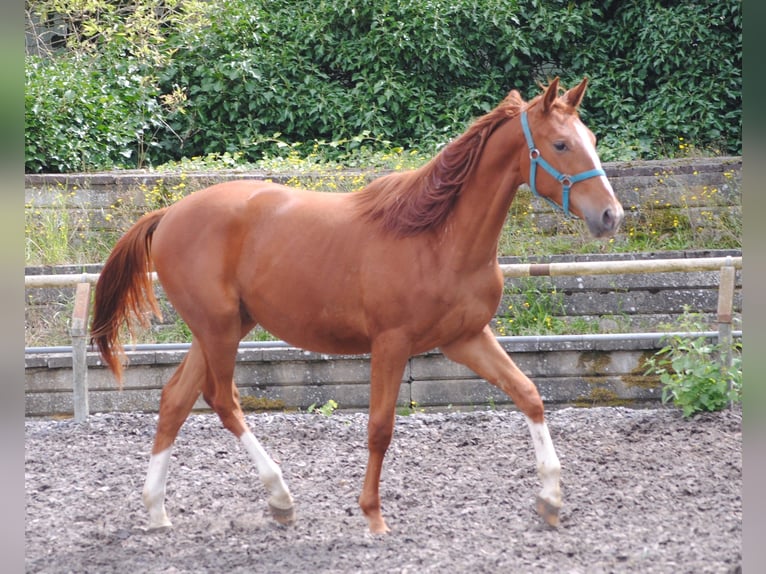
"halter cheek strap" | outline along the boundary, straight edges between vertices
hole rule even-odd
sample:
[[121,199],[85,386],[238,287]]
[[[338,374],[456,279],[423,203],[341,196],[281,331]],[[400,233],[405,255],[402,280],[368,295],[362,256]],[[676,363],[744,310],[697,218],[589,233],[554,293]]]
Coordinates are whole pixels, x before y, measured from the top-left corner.
[[[529,186],[531,190],[536,197],[540,197],[551,203],[554,207],[562,210],[567,217],[573,217],[569,210],[569,199],[570,189],[573,184],[586,179],[599,176],[606,176],[605,170],[598,168],[586,171],[573,176],[562,174],[557,170],[542,157],[540,151],[535,147],[530,129],[528,123],[526,110],[521,113],[521,123],[530,153],[530,171]],[[549,198],[539,194],[536,188],[536,174],[538,164],[562,184],[562,205],[560,206]]]

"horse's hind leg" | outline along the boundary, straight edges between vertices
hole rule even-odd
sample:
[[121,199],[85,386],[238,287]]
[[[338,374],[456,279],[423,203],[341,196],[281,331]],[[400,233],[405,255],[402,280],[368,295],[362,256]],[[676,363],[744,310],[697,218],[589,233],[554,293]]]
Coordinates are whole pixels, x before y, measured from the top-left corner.
[[537,511],[549,525],[557,526],[559,522],[559,511],[562,504],[560,485],[560,463],[555,451],[544,417],[543,403],[534,384],[515,364],[500,345],[487,326],[478,336],[442,347],[443,353],[449,358],[470,368],[486,380],[503,390],[526,416],[534,446],[538,472],[542,485],[542,489],[537,499]]
[[206,366],[203,354],[193,341],[190,350],[163,389],[160,403],[159,416],[154,443],[142,495],[143,502],[149,513],[149,529],[158,529],[171,527],[171,523],[167,515],[164,504],[168,470],[172,445],[182,424],[186,419],[200,393],[203,383],[207,376]]
[[206,381],[202,391],[204,398],[218,415],[224,427],[236,436],[255,463],[260,479],[270,494],[268,502],[273,518],[281,524],[291,524],[295,518],[293,499],[286,485],[279,467],[268,454],[248,427],[239,403],[239,393],[233,380],[237,349],[240,338],[250,330],[253,325],[238,327],[236,331],[227,328],[225,323],[219,322],[222,328],[218,331],[212,329],[206,332],[204,343],[210,377]]

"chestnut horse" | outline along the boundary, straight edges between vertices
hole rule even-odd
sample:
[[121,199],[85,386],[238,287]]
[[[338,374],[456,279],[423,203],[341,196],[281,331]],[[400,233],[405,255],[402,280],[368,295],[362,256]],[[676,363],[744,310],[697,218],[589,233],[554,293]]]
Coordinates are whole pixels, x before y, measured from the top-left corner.
[[544,417],[544,407],[536,387],[503,350],[488,326],[503,293],[503,276],[497,261],[498,238],[517,188],[525,182],[537,194],[583,220],[596,238],[614,235],[624,213],[601,166],[592,134],[577,114],[588,80],[560,95],[558,77],[534,99],[526,103],[516,89],[421,168],[380,177],[361,191],[345,194],[296,190],[270,182],[230,181],[195,192],[169,207],[145,214],[120,238],[105,264],[96,287],[92,336],[105,362],[121,384],[123,352],[119,339],[122,324],[146,320],[150,312],[159,315],[149,272],[155,270],[168,299],[193,334],[189,351],[162,391],[157,428],[143,492],[151,529],[171,526],[164,503],[171,446],[200,393],[250,455],[269,494],[268,503],[274,518],[283,524],[294,521],[293,499],[280,470],[247,426],[233,378],[239,341],[258,324],[296,347],[328,354],[371,354],[367,468],[358,502],[374,534],[389,531],[381,510],[379,483],[384,457],[392,437],[397,399],[405,365],[411,356],[439,347],[446,357],[464,365],[507,393],[526,418],[532,437],[542,488],[535,507],[547,523],[556,526],[561,505],[560,466]]

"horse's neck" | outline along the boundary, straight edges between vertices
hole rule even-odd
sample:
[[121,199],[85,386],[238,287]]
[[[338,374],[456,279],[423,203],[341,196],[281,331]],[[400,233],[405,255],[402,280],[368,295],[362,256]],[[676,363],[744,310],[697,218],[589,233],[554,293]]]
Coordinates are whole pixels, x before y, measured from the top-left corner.
[[520,128],[518,137],[513,137],[516,131],[515,126],[505,126],[492,136],[474,173],[460,192],[460,198],[449,222],[453,255],[463,261],[465,266],[476,265],[486,265],[488,261],[497,257],[497,247],[500,235],[512,201],[518,188],[524,181],[520,170],[519,159],[525,150]]

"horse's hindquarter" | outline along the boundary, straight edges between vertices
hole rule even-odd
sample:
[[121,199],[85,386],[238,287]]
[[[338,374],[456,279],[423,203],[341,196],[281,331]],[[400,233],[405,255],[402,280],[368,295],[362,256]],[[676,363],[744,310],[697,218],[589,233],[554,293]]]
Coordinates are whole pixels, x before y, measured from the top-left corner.
[[360,353],[369,351],[369,335],[363,310],[360,268],[364,257],[364,229],[356,224],[345,194],[311,192],[289,189],[279,197],[271,196],[271,192],[255,194],[248,200],[247,227],[236,275],[243,302],[254,319],[271,333],[297,346],[319,352],[342,353]]
[[[328,352],[366,352],[368,338],[358,312],[359,288],[355,281],[359,257],[353,241],[344,225],[342,194],[324,194],[295,190],[276,184],[258,181],[235,181],[216,185],[192,194],[173,205],[157,227],[152,241],[152,258],[161,283],[169,300],[193,332],[226,315],[237,322],[244,311],[273,334],[297,346]],[[316,341],[323,342],[322,348],[317,348]]]

